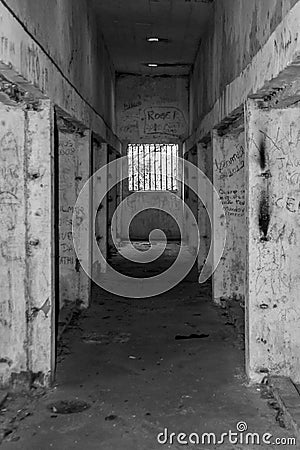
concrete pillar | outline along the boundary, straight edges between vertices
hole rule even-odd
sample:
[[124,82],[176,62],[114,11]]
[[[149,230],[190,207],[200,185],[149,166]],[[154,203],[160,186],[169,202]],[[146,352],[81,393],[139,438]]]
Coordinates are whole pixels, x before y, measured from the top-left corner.
[[[196,174],[192,174],[187,166],[184,170],[185,180],[185,201],[190,210],[198,223],[198,205],[199,203],[197,195],[193,190],[188,187],[189,185],[197,187]],[[196,254],[198,249],[198,238],[199,238],[196,227],[196,223],[192,222],[192,218],[188,211],[185,211],[185,218],[184,222],[185,226],[185,238],[188,246],[190,250],[193,254]],[[196,166],[198,161],[197,151],[197,147],[195,145],[189,152],[185,153],[185,159],[190,163]],[[196,179],[192,179],[193,176]]]
[[[212,225],[207,212],[207,209],[210,210],[210,205],[212,205],[212,192],[208,185],[207,189],[203,192],[199,190],[200,194],[203,199],[203,202],[199,200],[198,215],[198,222],[200,238],[200,247],[198,255],[198,271],[201,270],[206,260],[209,251],[211,240],[211,231]],[[212,148],[211,143],[203,144],[205,143],[198,143],[197,148],[197,155],[198,159],[197,164],[198,168],[206,175],[208,179],[212,182]]]
[[[223,205],[226,222],[226,242],[223,254],[220,262],[213,276],[213,295],[215,303],[220,304],[224,301],[228,302],[235,300],[244,302],[245,288],[246,233],[245,210],[245,197],[244,140],[244,128],[242,124],[240,127],[233,127],[221,133],[216,130],[213,131],[213,183],[219,195]],[[217,215],[214,208],[214,227],[213,245],[218,239],[218,235],[215,231],[216,225],[224,222],[224,217]]]
[[[77,257],[80,263],[81,260],[88,261],[88,274],[82,269],[81,264],[77,269],[79,272],[79,291],[78,298],[81,306],[85,308],[89,306],[91,293],[91,280],[89,276],[91,272],[92,262],[92,239],[91,230],[92,226],[91,222],[92,206],[92,183],[89,184],[89,189],[85,191],[86,200],[83,207],[76,211],[77,217],[80,224],[79,229],[79,236],[82,235],[82,239],[79,239],[80,244],[78,248],[78,253]],[[82,188],[90,178],[92,173],[92,134],[90,130],[85,130],[77,139],[77,150],[78,154],[76,180],[76,200]],[[83,220],[81,219],[85,217],[89,217],[90,221]],[[85,239],[87,235],[89,239]]]
[[299,293],[300,289],[300,268],[299,264],[300,252],[299,242],[300,236],[300,155],[299,151],[300,129],[300,108],[296,107],[288,109],[261,109],[256,101],[248,100],[246,107],[246,124],[247,158],[246,162],[247,180],[247,249],[246,332],[246,364],[248,377],[255,382],[267,374],[290,376],[294,382],[300,382],[300,331],[299,327],[300,313]]
[[[99,206],[97,199],[98,198],[97,193],[103,185],[107,186],[107,171],[101,177],[105,176],[105,180],[102,180],[100,176],[94,177],[93,188],[93,201],[98,209],[96,217],[95,230],[95,234],[96,240],[101,252],[106,260],[107,256],[107,195],[102,201]],[[93,140],[93,171],[94,173],[107,164],[108,154],[107,144],[101,143],[95,138]],[[93,247],[93,277],[97,277],[101,273],[106,273],[106,264],[100,263],[94,246]]]
[[35,381],[43,385],[48,385],[54,373],[55,357],[55,330],[54,311],[55,307],[54,286],[55,281],[54,236],[54,187],[53,164],[54,160],[53,137],[53,111],[49,100],[41,101],[37,110],[30,110],[26,112],[27,125],[26,140],[26,153],[25,151],[27,174],[26,192],[27,200],[27,271],[26,275],[28,302],[27,321],[28,319],[29,370]]
[[0,103],[0,115],[2,124],[0,130],[0,168],[1,172],[0,185],[0,217],[0,269],[0,324],[1,328],[0,351],[1,356],[0,369],[0,380],[1,386],[7,385],[17,377],[28,373],[28,364],[26,344],[27,338],[27,323],[26,319],[27,307],[27,300],[25,280],[27,275],[26,258],[26,224],[25,220],[26,208],[24,167],[25,163],[24,149],[25,145],[25,115],[23,109],[6,106]]
[[53,166],[53,112],[49,101],[40,101],[34,109],[28,110],[0,104],[1,127],[0,132],[0,168],[1,172],[0,183],[0,304],[0,386],[28,387],[33,381],[45,385],[49,383],[54,367],[54,243],[53,235],[54,223],[53,203],[54,199]]
[[[107,174],[108,180],[108,216],[107,220],[108,230],[107,238],[108,242],[108,253],[114,250],[113,235],[116,239],[117,230],[112,227],[112,218],[116,209],[118,204],[119,198],[118,186],[114,184],[117,179],[118,174],[117,171],[117,164],[114,164],[109,170]],[[118,157],[116,153],[112,148],[108,146],[108,162],[114,162]]]
[[[73,243],[72,228],[73,212],[79,192],[91,174],[91,136],[89,131],[79,129],[69,121],[59,117],[57,122],[58,130],[59,152],[59,252],[60,274],[60,310],[64,307],[80,306],[85,307],[89,305],[90,287],[90,281],[82,269],[80,263],[80,259],[84,259],[84,256],[88,251],[91,255],[91,240],[84,239],[82,243],[79,247],[79,255],[76,255]],[[91,192],[88,196],[84,209],[76,212],[79,224],[81,220],[80,217],[91,215]],[[86,226],[88,222],[83,220],[83,224]],[[85,235],[84,230],[81,230],[83,235]]]

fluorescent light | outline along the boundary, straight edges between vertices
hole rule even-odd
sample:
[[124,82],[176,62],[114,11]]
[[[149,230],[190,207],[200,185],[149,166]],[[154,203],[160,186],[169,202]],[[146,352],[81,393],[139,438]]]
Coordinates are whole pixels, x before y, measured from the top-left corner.
[[147,63],[148,67],[158,67],[158,64],[154,63],[148,63],[148,65]]
[[149,42],[158,42],[161,40],[157,37],[148,37],[147,40]]

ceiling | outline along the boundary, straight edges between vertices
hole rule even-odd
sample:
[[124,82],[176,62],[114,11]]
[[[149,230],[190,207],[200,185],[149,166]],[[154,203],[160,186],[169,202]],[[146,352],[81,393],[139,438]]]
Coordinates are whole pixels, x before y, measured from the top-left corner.
[[[212,10],[212,0],[92,0],[99,15],[99,24],[117,72],[158,75],[165,74],[188,74],[195,58],[200,38],[207,26]],[[151,36],[158,36],[168,41],[157,42],[147,42],[146,38]],[[152,68],[147,67],[147,63],[158,63],[160,67]]]

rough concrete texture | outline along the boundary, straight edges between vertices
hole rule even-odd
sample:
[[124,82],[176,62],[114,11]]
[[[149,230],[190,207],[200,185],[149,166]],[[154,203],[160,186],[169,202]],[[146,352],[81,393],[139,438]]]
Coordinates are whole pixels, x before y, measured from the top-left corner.
[[[211,243],[211,237],[212,227],[210,219],[208,215],[207,210],[211,210],[209,206],[212,204],[212,195],[211,191],[208,187],[205,191],[200,193],[203,198],[203,202],[199,202],[198,207],[198,222],[200,237],[200,249],[198,255],[198,267],[200,270],[203,266],[207,257]],[[197,166],[208,178],[211,182],[213,177],[213,158],[212,145],[210,141],[206,144],[200,143],[197,146],[197,153],[198,157]]]
[[[236,299],[244,302],[245,290],[246,234],[245,203],[245,135],[243,127],[241,128],[233,128],[228,133],[220,135],[216,130],[213,135],[213,184],[219,195],[224,209],[226,224],[226,242],[220,263],[215,272],[213,278],[213,295],[216,302]],[[216,222],[223,218],[215,217]],[[218,235],[213,237],[218,240]]]
[[[101,189],[101,177],[106,179],[102,180],[103,184],[107,186],[107,174],[100,175],[96,175],[93,179],[93,201],[96,208],[97,206],[97,211],[95,221],[95,237],[99,248],[106,261],[107,253],[107,235],[108,231],[107,227],[108,211],[108,200],[106,196],[99,205],[97,198]],[[96,172],[108,163],[108,153],[107,144],[101,144],[95,139],[93,139],[93,173]],[[100,272],[105,272],[106,268],[106,264],[103,262],[99,263],[95,246],[93,242],[93,257],[92,261],[93,273],[96,276]]]
[[[114,88],[114,70],[107,50],[98,28],[97,13],[88,0],[81,0],[74,2],[70,0],[62,2],[49,2],[41,0],[37,3],[33,0],[7,0],[6,3],[31,34],[62,71],[64,75],[105,120],[110,127],[114,126],[112,95]],[[47,84],[47,74],[39,71],[39,62],[38,55],[33,52],[32,58],[35,64],[37,81]],[[29,49],[22,48],[23,59]],[[108,95],[102,95],[104,91]]]
[[114,248],[113,240],[116,239],[117,231],[116,227],[113,221],[113,217],[116,210],[120,202],[120,192],[121,186],[117,181],[120,176],[122,168],[117,163],[119,156],[110,146],[108,149],[108,162],[113,164],[108,167],[107,177],[108,183],[108,194],[107,203],[108,201],[107,209],[108,213],[107,217],[108,229],[107,239],[108,250]]
[[0,7],[0,38],[3,43],[0,47],[0,71],[10,80],[24,87],[26,91],[33,92],[38,96],[46,96],[71,116],[90,128],[119,149],[121,144],[114,134],[115,128],[114,105],[114,73],[101,35],[98,31],[97,16],[84,0],[75,3],[71,1],[60,3],[41,2],[12,0],[9,4],[11,11],[1,2]]
[[25,210],[25,187],[24,170],[25,114],[23,110],[9,107],[1,104],[0,110],[2,125],[0,133],[1,145],[1,195],[0,199],[1,215],[1,251],[0,255],[1,261],[1,339],[0,343],[1,347],[0,380],[1,387],[9,382],[11,374],[26,371],[26,353],[21,351],[24,347],[27,331],[26,318],[26,297],[24,280],[26,275],[25,252],[25,235],[26,231]]
[[188,77],[184,76],[179,77],[163,76],[154,77],[122,74],[116,78],[116,108],[117,130],[118,135],[121,140],[128,143],[176,143],[187,136],[188,132],[188,116],[189,112],[188,87]]
[[[191,189],[186,186],[193,186],[193,180],[190,178],[194,176],[190,170],[189,166],[184,166],[184,174],[185,188],[184,197],[185,203],[191,211],[189,212],[186,210],[184,213],[184,237],[190,249],[193,254],[197,254],[199,238],[199,234],[197,233],[195,219],[198,220],[198,216],[199,200],[197,194]],[[185,160],[194,165],[197,166],[198,161],[197,146],[195,146],[191,151],[187,152],[184,156]]]
[[[27,268],[26,279],[27,309],[26,313],[27,327],[28,365],[27,369],[32,375],[34,380],[42,385],[47,385],[50,381],[50,375],[53,368],[53,344],[52,340],[54,299],[53,293],[54,283],[53,252],[52,248],[54,220],[53,213],[53,191],[54,187],[53,170],[53,135],[54,115],[52,106],[49,100],[39,101],[39,109],[26,112],[26,122],[27,126],[25,151],[27,172],[25,193],[27,201],[26,211],[27,215],[27,247],[26,260]],[[13,280],[17,276],[13,271]]]
[[[66,304],[71,302],[87,306],[89,302],[89,282],[82,268],[77,266],[79,259],[84,258],[90,251],[90,244],[89,240],[83,242],[79,239],[81,245],[77,248],[78,254],[77,256],[73,244],[72,223],[74,210],[79,223],[82,222],[82,217],[89,216],[90,212],[89,198],[85,203],[85,206],[79,211],[75,210],[75,206],[78,195],[83,186],[89,178],[91,169],[90,164],[91,144],[90,133],[74,128],[68,122],[58,119],[58,125],[59,162],[59,243],[60,291],[60,309]],[[85,231],[79,227],[78,237],[82,233],[86,235]],[[86,224],[85,220],[82,225]]]
[[[130,195],[125,198],[121,210],[122,221],[121,224],[121,230],[119,230],[119,235],[122,239],[126,239],[126,229],[131,217],[135,217],[131,222],[129,230],[131,239],[140,240],[147,240],[151,231],[155,229],[159,229],[164,231],[168,239],[172,240],[176,240],[180,239],[180,228],[183,224],[183,210],[180,202],[176,201],[170,193],[166,192],[142,192],[135,192],[134,195]],[[135,216],[140,209],[145,209],[151,207],[157,209],[148,209]],[[173,217],[166,213],[169,209],[173,213]]]
[[300,336],[298,324],[300,311],[298,298],[300,274],[299,269],[299,156],[298,152],[300,108],[262,110],[253,100],[247,102],[247,161],[246,166],[249,173],[247,190],[249,214],[247,244],[249,251],[247,266],[247,302],[246,300],[248,331],[248,372],[252,379],[267,371],[272,375],[281,375],[290,377],[295,382],[299,382],[300,366],[299,348]]
[[[178,443],[163,445],[157,444],[157,435],[167,427],[170,432],[202,433],[211,431],[217,434],[236,429],[237,421],[246,421],[249,431],[273,434],[272,441],[277,437],[291,437],[293,433],[280,427],[275,419],[276,411],[269,408],[262,386],[248,387],[243,376],[243,353],[236,345],[234,330],[226,325],[226,319],[221,310],[211,304],[211,292],[209,284],[201,287],[197,284],[184,282],[168,293],[151,299],[132,299],[113,296],[95,287],[93,291],[93,307],[82,314],[65,335],[64,344],[60,351],[56,386],[44,396],[27,406],[27,416],[2,444],[3,450],[37,450],[51,448],[57,450],[85,449],[126,450],[149,450],[161,448],[182,448]],[[153,265],[145,272],[144,266],[131,265],[116,257],[112,263],[124,272],[142,276],[148,276],[170,265],[175,257],[171,256]],[[77,399],[88,403],[91,407],[80,413],[60,415],[55,407],[47,408],[55,402]],[[217,449],[219,445],[188,445],[186,448]],[[193,334],[200,336],[193,339],[179,339]],[[224,444],[222,448],[232,450],[233,444]],[[297,447],[277,445],[279,449]],[[271,446],[261,444],[259,448],[266,449]],[[246,448],[255,449],[256,445],[250,445]],[[234,445],[240,450],[246,446]]]
[[269,377],[269,384],[274,392],[274,396],[278,402],[283,412],[285,419],[285,423],[289,424],[289,428],[293,430],[298,442],[300,441],[300,397],[299,392],[297,388],[292,382],[290,378],[284,377]]
[[16,387],[20,384],[30,383],[31,379],[38,377],[42,384],[48,384],[52,358],[51,333],[52,320],[51,309],[53,276],[51,262],[52,227],[53,226],[51,193],[53,185],[52,174],[52,143],[51,136],[53,125],[51,105],[47,100],[39,103],[36,110],[26,111],[20,108],[13,108],[1,104],[1,180],[0,195],[1,217],[1,336],[0,386],[4,386],[10,383]]
[[[210,130],[240,107],[249,95],[258,94],[263,90],[271,90],[284,86],[290,77],[285,71],[294,65],[296,70],[299,51],[298,26],[300,14],[300,3],[294,1],[290,2],[270,1],[263,2],[257,1],[249,2],[245,1],[239,2],[233,0],[229,2],[223,1],[216,3],[215,24],[212,28],[213,32],[202,41],[191,80],[191,86],[190,97],[192,101],[190,123],[192,124],[190,130],[191,136],[187,142],[188,147],[192,147],[196,141],[209,134]],[[231,49],[226,56],[221,47],[224,46]],[[249,33],[249,27],[253,27],[254,33]],[[204,65],[208,70],[201,72]],[[227,59],[223,62],[222,55]]]
[[[194,125],[198,126],[199,120],[210,111],[216,101],[221,95],[227,85],[237,78],[267,41],[270,36],[298,0],[289,0],[284,2],[280,0],[252,1],[222,0],[214,4],[214,17],[209,30],[201,42],[192,77],[194,112]],[[202,70],[205,65],[206,71]]]
[[8,396],[8,392],[6,391],[0,391],[0,407],[4,407],[3,406]]

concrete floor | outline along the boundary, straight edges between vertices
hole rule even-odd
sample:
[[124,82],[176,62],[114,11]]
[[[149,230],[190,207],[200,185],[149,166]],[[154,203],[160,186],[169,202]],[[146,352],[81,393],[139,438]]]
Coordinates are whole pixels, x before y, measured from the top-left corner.
[[[226,312],[211,304],[210,284],[200,287],[196,282],[184,281],[170,292],[154,298],[134,300],[113,296],[97,287],[93,288],[93,305],[73,322],[64,336],[58,361],[56,386],[45,395],[35,399],[27,407],[28,414],[19,424],[18,429],[2,443],[3,450],[42,450],[46,449],[65,450],[73,449],[94,450],[153,450],[161,448],[238,449],[270,448],[269,445],[203,445],[157,444],[157,436],[166,426],[170,432],[198,433],[213,432],[218,435],[229,430],[236,431],[236,422],[245,421],[250,432],[270,433],[277,437],[292,437],[292,432],[280,427],[275,419],[277,412],[268,405],[269,399],[263,386],[248,386],[243,374],[244,352],[236,338],[235,329],[227,324]],[[90,408],[79,413],[62,415],[48,409],[49,405],[56,401],[77,399],[88,402]],[[191,339],[174,339],[179,335],[186,336],[197,334],[203,337]],[[170,258],[161,262],[160,268],[170,263]],[[138,272],[138,268],[128,265],[128,271]],[[293,446],[279,445],[275,448],[300,448]],[[115,256],[114,263],[118,266],[123,262]]]

